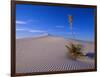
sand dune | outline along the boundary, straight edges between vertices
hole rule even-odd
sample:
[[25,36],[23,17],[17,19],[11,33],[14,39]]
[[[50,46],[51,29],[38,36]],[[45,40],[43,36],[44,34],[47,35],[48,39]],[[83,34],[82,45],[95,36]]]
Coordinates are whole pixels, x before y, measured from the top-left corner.
[[42,72],[53,71],[57,71],[72,70],[89,69],[93,69],[94,67],[94,63],[86,62],[87,63],[79,61],[74,61],[68,58],[67,58],[66,54],[67,50],[65,46],[67,44],[70,42],[78,43],[82,43],[85,47],[86,49],[84,51],[85,53],[89,51],[90,52],[94,52],[94,47],[93,43],[88,43],[84,42],[86,43],[79,41],[71,40],[67,40],[63,38],[59,37],[49,36],[45,36],[47,37],[35,38],[31,38],[17,39],[16,42],[16,72],[19,73],[37,72]]

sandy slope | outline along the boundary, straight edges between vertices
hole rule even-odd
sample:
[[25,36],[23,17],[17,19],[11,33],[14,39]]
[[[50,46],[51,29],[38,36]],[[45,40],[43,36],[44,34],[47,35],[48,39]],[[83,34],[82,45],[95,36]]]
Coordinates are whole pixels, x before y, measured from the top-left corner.
[[[81,69],[92,68],[90,69],[94,68],[94,63],[89,63],[79,62],[71,60],[70,59],[66,57],[66,53],[67,51],[65,45],[69,43],[71,41],[73,40],[71,40],[66,40],[63,38],[50,36],[46,36],[46,37],[37,38],[33,38],[17,39],[16,42],[16,72],[18,73],[39,72],[55,71],[66,70],[72,70]],[[84,42],[84,43],[80,41],[74,41],[73,39],[74,44],[75,43],[81,43],[85,45],[87,49],[85,49],[91,52],[94,52],[94,47],[92,43],[88,43]]]

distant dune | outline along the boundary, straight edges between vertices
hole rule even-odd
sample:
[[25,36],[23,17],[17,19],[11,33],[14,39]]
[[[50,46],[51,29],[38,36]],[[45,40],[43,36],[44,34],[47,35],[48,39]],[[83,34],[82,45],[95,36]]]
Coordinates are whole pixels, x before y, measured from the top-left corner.
[[44,37],[37,38],[33,38],[17,39],[16,42],[16,72],[18,73],[22,73],[39,72],[56,71],[74,70],[87,69],[93,69],[94,67],[94,63],[88,63],[90,62],[84,63],[85,62],[74,61],[66,57],[66,54],[67,50],[65,46],[66,45],[71,42],[75,43],[79,43],[83,44],[86,49],[84,51],[85,53],[90,52],[94,52],[94,44],[92,43],[84,42],[80,41],[72,40],[67,39],[67,40],[61,37],[46,36]]
[[31,34],[30,36],[26,35],[17,36],[16,39],[21,39],[25,38],[23,39],[28,38],[36,38],[45,37],[49,35],[48,33],[40,33],[42,34],[37,34],[35,35]]

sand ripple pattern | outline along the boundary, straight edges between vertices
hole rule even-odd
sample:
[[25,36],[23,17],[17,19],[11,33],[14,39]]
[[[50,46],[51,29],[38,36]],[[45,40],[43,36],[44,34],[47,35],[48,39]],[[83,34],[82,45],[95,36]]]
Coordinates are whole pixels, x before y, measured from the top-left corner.
[[91,64],[84,63],[80,62],[74,63],[76,62],[71,63],[73,62],[69,62],[69,63],[64,64],[66,63],[56,64],[46,64],[48,65],[44,64],[46,65],[41,65],[33,66],[33,68],[32,72],[43,72],[56,71],[64,71],[77,70],[91,69],[95,68],[94,67],[94,64],[91,63]]

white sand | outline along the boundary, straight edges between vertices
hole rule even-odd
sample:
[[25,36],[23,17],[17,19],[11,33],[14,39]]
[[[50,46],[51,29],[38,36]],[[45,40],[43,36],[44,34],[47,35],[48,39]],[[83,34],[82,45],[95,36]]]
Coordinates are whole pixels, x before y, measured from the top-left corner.
[[94,67],[94,63],[88,62],[75,61],[68,58],[66,55],[67,50],[65,46],[67,44],[70,42],[79,43],[81,43],[85,45],[86,50],[83,51],[86,52],[94,52],[94,45],[91,43],[84,42],[86,43],[84,43],[80,41],[70,40],[65,40],[64,38],[49,36],[45,36],[47,37],[35,38],[31,38],[17,39],[16,42],[16,72],[18,73],[22,73],[39,72],[56,71],[72,70],[89,69],[93,69]]

